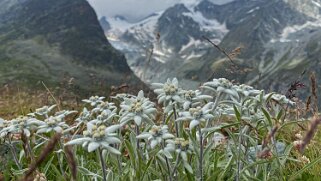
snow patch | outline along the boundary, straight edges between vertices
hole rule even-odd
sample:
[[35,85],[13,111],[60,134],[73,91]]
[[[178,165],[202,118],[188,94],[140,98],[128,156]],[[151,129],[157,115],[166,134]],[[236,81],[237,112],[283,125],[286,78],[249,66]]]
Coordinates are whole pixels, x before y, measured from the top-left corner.
[[256,7],[252,9],[247,12],[247,14],[249,14],[255,11],[260,9],[260,7]]
[[190,37],[190,40],[186,45],[182,46],[181,50],[179,51],[181,52],[185,51],[187,49],[192,46],[197,46],[201,44],[202,42],[200,40],[196,40],[192,37]]
[[312,3],[317,6],[321,8],[321,4],[317,2],[312,0]]
[[200,25],[201,29],[207,31],[218,31],[224,34],[226,34],[230,31],[227,28],[225,23],[222,24],[220,23],[215,19],[209,19],[205,18],[201,12],[195,11],[197,12],[193,12],[183,13],[184,16],[187,16],[191,18]]
[[284,29],[280,37],[280,41],[283,42],[287,42],[292,41],[287,38],[292,34],[302,30],[306,28],[313,27],[321,27],[321,20],[316,20],[318,21],[308,21],[304,24],[303,25],[299,25],[289,26],[285,28]]

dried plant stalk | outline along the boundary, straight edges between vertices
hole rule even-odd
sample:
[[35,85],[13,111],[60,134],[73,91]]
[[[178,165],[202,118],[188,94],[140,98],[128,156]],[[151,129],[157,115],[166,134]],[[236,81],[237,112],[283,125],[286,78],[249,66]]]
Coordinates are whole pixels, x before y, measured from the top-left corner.
[[274,126],[267,136],[265,138],[263,141],[262,148],[262,150],[265,148],[270,141],[275,135],[278,129],[279,129],[279,125],[275,125],[277,126]]
[[74,154],[72,148],[72,146],[68,145],[69,146],[65,146],[65,150],[64,148],[66,156],[68,165],[69,165],[72,175],[73,180],[77,180],[77,165]]
[[301,153],[303,153],[305,148],[306,148],[306,147],[310,142],[313,138],[317,130],[318,125],[321,123],[321,118],[319,117],[317,117],[313,119],[310,125],[309,130],[308,130],[306,135],[303,140],[299,146],[299,149]]
[[25,175],[23,180],[30,180],[30,178],[36,170],[47,157],[54,149],[55,147],[58,143],[62,135],[61,133],[56,133],[51,139],[46,146],[42,151],[40,155],[37,160],[30,165],[28,170]]
[[317,84],[315,74],[315,72],[313,72],[310,77],[311,85],[311,91],[313,98],[314,108],[313,112],[314,110],[314,115],[318,113],[318,103],[317,88]]
[[310,111],[311,101],[311,96],[309,96],[306,102],[306,112],[309,112]]

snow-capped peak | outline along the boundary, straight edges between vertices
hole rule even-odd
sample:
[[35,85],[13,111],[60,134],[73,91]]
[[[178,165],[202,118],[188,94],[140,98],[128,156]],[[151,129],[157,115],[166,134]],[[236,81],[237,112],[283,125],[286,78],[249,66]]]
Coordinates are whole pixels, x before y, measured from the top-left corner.
[[180,4],[184,4],[188,9],[192,9],[198,5],[202,0],[180,0],[179,2]]

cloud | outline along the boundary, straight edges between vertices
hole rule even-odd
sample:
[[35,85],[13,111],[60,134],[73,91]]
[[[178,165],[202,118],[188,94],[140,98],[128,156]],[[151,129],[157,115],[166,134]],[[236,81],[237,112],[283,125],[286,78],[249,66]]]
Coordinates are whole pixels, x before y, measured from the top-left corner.
[[[125,16],[128,20],[133,21],[140,19],[149,15],[154,12],[161,11],[166,9],[169,7],[174,5],[174,4],[183,2],[188,3],[199,1],[200,0],[88,0],[88,2],[92,5],[96,12],[99,18],[103,16],[110,17],[117,15],[120,15]],[[216,4],[220,4],[232,1],[234,0],[210,0]]]
[[121,15],[126,17],[130,20],[136,20],[144,17],[147,16],[152,13],[157,11],[161,11],[177,3],[180,0],[88,0],[88,1],[93,7],[96,10],[98,17],[104,16],[111,17],[109,16]]

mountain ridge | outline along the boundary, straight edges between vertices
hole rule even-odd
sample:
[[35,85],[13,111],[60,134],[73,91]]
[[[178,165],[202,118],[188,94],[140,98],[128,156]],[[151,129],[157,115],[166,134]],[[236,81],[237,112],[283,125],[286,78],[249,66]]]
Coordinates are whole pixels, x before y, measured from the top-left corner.
[[[47,0],[17,0],[6,8],[2,9],[0,21],[0,31],[1,35],[0,40],[0,62],[1,68],[0,72],[2,76],[0,80],[1,84],[22,83],[26,86],[36,86],[42,81],[54,85],[59,85],[61,81],[67,77],[73,79],[78,88],[86,92],[93,90],[111,87],[113,85],[119,85],[125,83],[132,84],[143,85],[138,78],[134,75],[129,67],[123,54],[117,50],[113,48],[104,35],[103,30],[98,21],[96,13],[86,0],[77,0],[73,1],[63,0],[57,0],[53,1]],[[0,3],[6,4],[8,0],[1,0]],[[92,86],[94,81],[96,85]],[[102,88],[98,85],[104,85]]]
[[[318,64],[319,59],[315,59],[321,47],[314,38],[319,38],[319,30],[320,24],[317,17],[307,13],[311,9],[320,11],[319,0],[313,0],[313,2],[277,0],[268,1],[264,0],[253,1],[249,0],[238,0],[220,5],[204,0],[195,6],[189,8],[183,4],[177,4],[158,14],[157,19],[152,19],[152,23],[146,19],[130,26],[111,42],[113,45],[117,45],[118,49],[124,52],[130,65],[137,75],[146,74],[140,77],[146,82],[162,81],[166,77],[178,77],[191,87],[195,87],[212,77],[226,77],[239,82],[253,84],[262,88],[276,90],[285,89],[291,79],[299,76],[303,69],[317,70],[314,66]],[[229,53],[234,49],[242,46],[242,51],[234,60],[238,65],[240,71],[245,69],[250,71],[238,74],[229,70],[232,65],[223,54],[201,37],[205,35]],[[273,83],[274,75],[280,76],[280,81],[277,85]],[[149,52],[153,51],[152,61],[148,61]],[[146,71],[142,67],[148,67]],[[161,75],[155,76],[155,72]],[[308,78],[303,79],[307,82]]]

